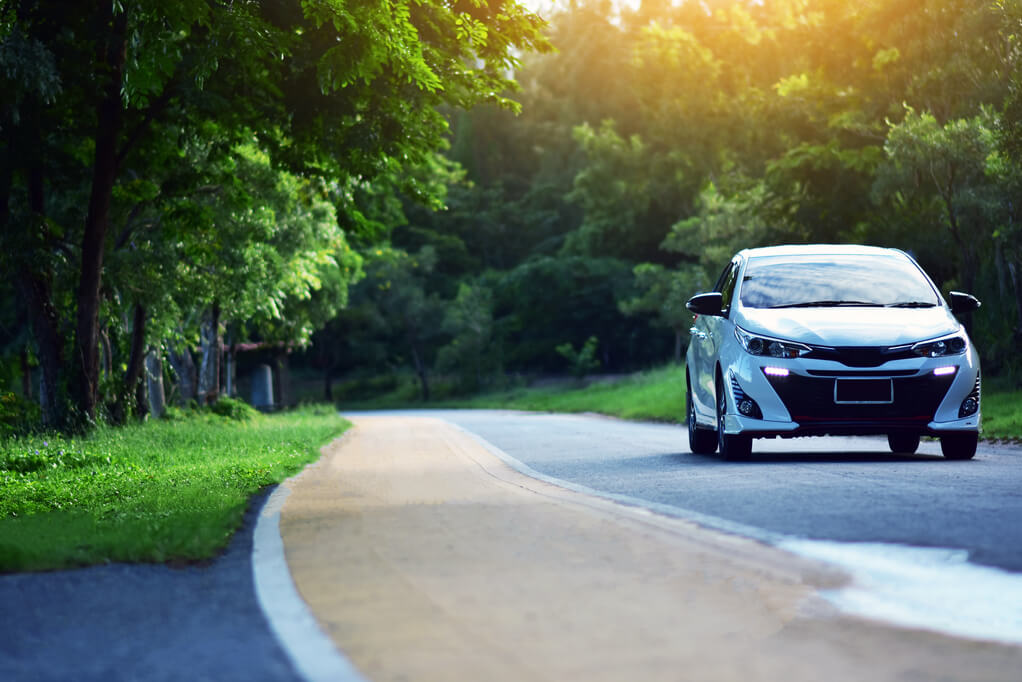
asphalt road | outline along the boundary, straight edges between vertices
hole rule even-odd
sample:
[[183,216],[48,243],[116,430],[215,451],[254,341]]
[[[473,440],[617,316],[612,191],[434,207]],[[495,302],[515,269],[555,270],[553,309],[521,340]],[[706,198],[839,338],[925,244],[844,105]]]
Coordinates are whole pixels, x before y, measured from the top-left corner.
[[484,411],[430,411],[472,432],[541,473],[596,490],[687,510],[769,534],[849,542],[877,542],[968,550],[972,562],[1022,573],[1022,447],[981,444],[975,459],[962,462],[942,459],[937,442],[923,442],[919,453],[911,457],[891,455],[883,438],[818,438],[755,440],[751,462],[725,462],[715,456],[695,455],[688,451],[686,430],[678,426],[627,422],[599,417]]
[[266,495],[255,498],[242,526],[223,555],[208,565],[177,568],[160,565],[117,564],[65,571],[0,575],[0,680],[7,682],[110,682],[141,680],[149,682],[255,680],[298,682],[302,680],[275,637],[256,599],[251,560],[253,527]]

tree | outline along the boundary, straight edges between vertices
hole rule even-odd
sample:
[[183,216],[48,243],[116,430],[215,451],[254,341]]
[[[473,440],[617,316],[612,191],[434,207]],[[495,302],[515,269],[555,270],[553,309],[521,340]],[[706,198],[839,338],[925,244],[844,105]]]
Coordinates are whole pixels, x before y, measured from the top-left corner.
[[987,226],[993,199],[990,192],[995,189],[987,176],[987,160],[995,147],[995,122],[987,109],[978,116],[950,121],[942,126],[931,113],[908,109],[904,121],[891,125],[885,147],[886,160],[878,172],[875,189],[878,196],[892,198],[903,205],[908,195],[938,204],[940,219],[954,247],[947,255],[959,263],[960,285],[967,290],[974,289],[981,251],[991,236]]
[[429,401],[431,396],[429,377],[440,329],[438,322],[443,316],[439,297],[425,290],[425,279],[436,265],[436,253],[428,246],[413,254],[390,248],[379,248],[374,250],[366,264],[366,280],[361,287],[364,296],[374,303],[392,335],[399,339],[400,347],[407,355],[419,381],[422,401]]
[[[506,73],[517,64],[516,49],[547,49],[541,20],[516,3],[451,5],[439,2],[343,4],[327,0],[275,3],[189,1],[169,5],[151,0],[126,5],[108,0],[97,6],[65,6],[23,0],[6,6],[0,17],[5,92],[17,93],[2,109],[4,163],[0,179],[0,208],[5,252],[18,254],[20,282],[33,311],[33,329],[44,377],[44,404],[50,424],[65,420],[58,398],[66,381],[81,420],[95,419],[98,396],[100,319],[104,287],[104,261],[112,245],[111,222],[118,209],[115,191],[131,167],[147,180],[151,147],[176,125],[181,136],[231,148],[245,140],[302,175],[346,184],[352,177],[364,182],[429,162],[443,145],[446,124],[436,108],[442,104],[468,106],[485,100],[516,106],[501,94],[514,85]],[[433,186],[408,173],[401,186],[410,195],[429,202]],[[67,319],[74,319],[73,333],[67,333]]]
[[459,287],[457,295],[446,307],[442,328],[444,332],[451,336],[451,341],[438,351],[437,366],[440,371],[454,372],[461,376],[463,385],[473,390],[482,388],[484,376],[499,369],[501,359],[492,344],[494,323],[493,318],[493,292],[482,284],[462,282]]
[[656,264],[642,263],[633,268],[636,289],[641,293],[637,296],[621,302],[620,307],[625,315],[651,315],[656,325],[670,329],[674,335],[674,360],[677,364],[682,361],[683,346],[688,338],[688,331],[692,321],[692,313],[687,310],[685,304],[690,297],[706,288],[707,280],[701,268],[688,265],[675,271]]

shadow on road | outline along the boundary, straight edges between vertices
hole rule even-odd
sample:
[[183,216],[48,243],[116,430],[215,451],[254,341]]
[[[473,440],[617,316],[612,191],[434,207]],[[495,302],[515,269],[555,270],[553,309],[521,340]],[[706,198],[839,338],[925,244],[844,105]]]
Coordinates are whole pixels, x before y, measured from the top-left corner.
[[741,466],[747,466],[761,464],[788,464],[807,463],[820,464],[875,463],[880,464],[916,462],[917,463],[946,461],[941,455],[919,454],[910,455],[869,451],[858,451],[836,452],[814,451],[758,452],[753,445],[753,451],[749,460],[735,461],[722,460],[717,454],[703,455],[686,452],[675,454],[673,458],[689,460],[696,459],[702,463]]

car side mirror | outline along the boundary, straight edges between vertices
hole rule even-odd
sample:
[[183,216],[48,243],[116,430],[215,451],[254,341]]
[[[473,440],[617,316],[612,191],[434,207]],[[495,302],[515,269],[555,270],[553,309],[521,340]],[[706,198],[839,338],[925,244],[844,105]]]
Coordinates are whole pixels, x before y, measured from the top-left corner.
[[963,292],[949,291],[950,305],[951,309],[954,314],[958,315],[972,312],[981,307],[981,303],[978,299],[971,295]]
[[686,308],[697,315],[716,316],[722,316],[722,303],[723,301],[721,292],[709,292],[694,296],[686,302]]

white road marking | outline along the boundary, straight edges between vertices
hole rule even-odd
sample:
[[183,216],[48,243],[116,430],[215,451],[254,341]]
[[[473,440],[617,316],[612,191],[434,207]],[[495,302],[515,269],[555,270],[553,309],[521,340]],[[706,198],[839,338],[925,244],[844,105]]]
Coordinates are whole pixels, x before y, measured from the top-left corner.
[[835,564],[850,574],[854,581],[839,589],[824,591],[821,595],[844,612],[900,625],[945,633],[972,639],[988,640],[1022,645],[1022,575],[968,562],[968,553],[963,550],[924,548],[878,543],[847,543],[792,539],[777,543],[778,547],[802,556]]
[[253,541],[252,566],[258,602],[280,644],[299,674],[309,682],[367,682],[322,630],[296,589],[286,562],[283,543],[279,529],[280,512],[290,492],[286,485],[280,485],[269,496],[257,519]]

